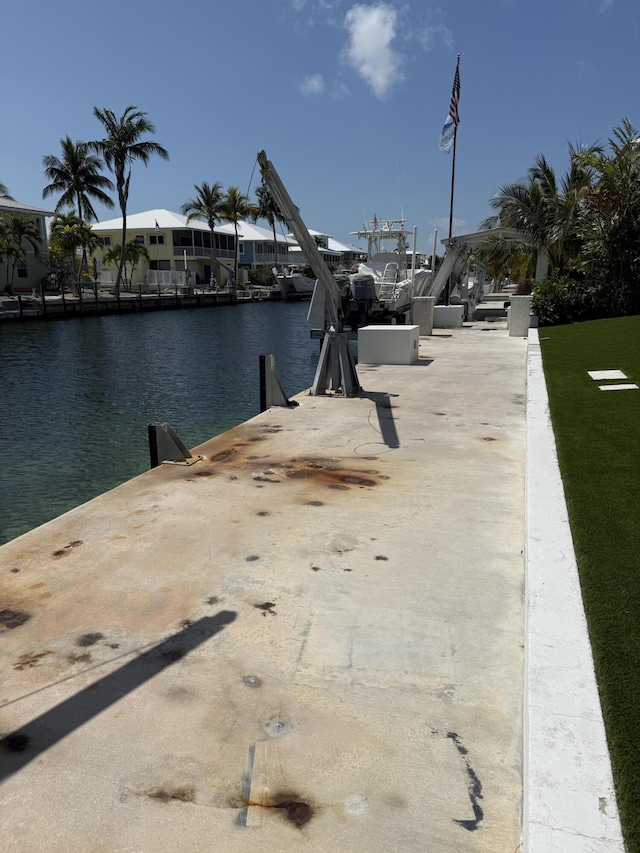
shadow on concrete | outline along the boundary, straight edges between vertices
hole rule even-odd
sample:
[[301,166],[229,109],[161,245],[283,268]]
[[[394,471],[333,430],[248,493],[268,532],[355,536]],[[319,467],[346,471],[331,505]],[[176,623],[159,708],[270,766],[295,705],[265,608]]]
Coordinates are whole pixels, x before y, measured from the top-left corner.
[[391,448],[399,448],[400,444],[393,416],[392,399],[398,395],[386,392],[363,392],[359,396],[363,398],[371,400],[375,405],[378,421],[379,431],[385,445]]
[[222,611],[215,616],[202,617],[109,674],[47,711],[13,732],[5,735],[0,742],[0,781],[10,777],[51,747],[105,710],[221,631],[236,619],[235,611]]

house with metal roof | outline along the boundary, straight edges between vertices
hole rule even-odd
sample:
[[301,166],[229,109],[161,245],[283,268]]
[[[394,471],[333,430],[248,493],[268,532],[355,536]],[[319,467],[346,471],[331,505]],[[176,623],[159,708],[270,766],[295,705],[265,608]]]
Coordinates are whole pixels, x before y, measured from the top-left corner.
[[[186,272],[194,284],[208,284],[213,276],[220,284],[224,284],[234,265],[236,245],[234,224],[216,224],[213,235],[206,221],[194,218],[188,221],[185,215],[164,209],[155,209],[127,216],[127,243],[132,241],[145,247],[149,259],[142,258],[136,269],[136,279],[142,281],[148,271]],[[238,259],[240,271],[262,266],[286,265],[290,263],[288,251],[291,240],[283,235],[276,234],[277,255],[274,248],[273,233],[269,230],[242,220],[238,225]],[[106,266],[103,259],[108,250],[121,243],[122,217],[91,224],[92,230],[102,238],[102,245],[95,254],[102,281],[109,279],[109,271],[115,276],[115,265]],[[246,275],[240,278],[246,281]]]
[[0,196],[0,216],[5,216],[16,213],[25,214],[34,219],[37,224],[41,240],[40,245],[37,251],[25,240],[22,246],[22,257],[13,268],[13,261],[0,254],[0,291],[12,282],[14,293],[35,291],[40,290],[42,279],[48,274],[48,247],[46,227],[46,217],[53,216],[53,212],[22,203],[8,196]]
[[[316,242],[320,254],[327,265],[331,268],[349,269],[366,256],[366,251],[356,246],[345,244],[322,232],[308,229],[310,234]],[[292,264],[305,266],[308,262],[302,248],[296,245],[289,249],[289,254]]]

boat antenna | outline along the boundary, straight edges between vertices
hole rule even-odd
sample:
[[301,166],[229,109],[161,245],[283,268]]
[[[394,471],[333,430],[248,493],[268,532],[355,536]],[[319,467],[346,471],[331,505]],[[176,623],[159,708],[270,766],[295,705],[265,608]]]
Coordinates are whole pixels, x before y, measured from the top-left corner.
[[[365,233],[366,234],[368,230],[367,227],[367,222],[366,217],[363,206],[361,200],[360,201],[361,205],[361,209]],[[352,164],[351,167],[354,183],[356,190],[356,194],[359,198],[359,189],[357,183],[355,172]]]
[[399,168],[400,188],[400,193],[401,215],[401,219],[404,220],[403,194],[403,190],[402,173],[401,160],[398,164]]

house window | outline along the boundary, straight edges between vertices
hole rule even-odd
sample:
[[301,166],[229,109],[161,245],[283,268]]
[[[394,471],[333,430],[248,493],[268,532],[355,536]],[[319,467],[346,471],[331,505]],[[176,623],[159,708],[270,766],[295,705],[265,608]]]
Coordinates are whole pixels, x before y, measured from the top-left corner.
[[144,235],[136,235],[135,240],[135,244],[138,245],[144,245]]
[[106,236],[102,238],[102,243],[104,247],[110,247],[111,245],[111,238],[110,236]]
[[24,267],[18,267],[17,271],[18,273],[18,278],[27,278],[27,269]]
[[239,242],[239,254],[244,254],[244,244],[243,242]]
[[149,238],[150,245],[164,245],[164,235],[151,235]]

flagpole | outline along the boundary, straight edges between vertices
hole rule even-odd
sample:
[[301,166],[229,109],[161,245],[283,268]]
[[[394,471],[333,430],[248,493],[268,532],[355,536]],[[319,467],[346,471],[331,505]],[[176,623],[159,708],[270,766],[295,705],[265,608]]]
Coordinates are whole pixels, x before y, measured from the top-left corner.
[[[454,196],[455,182],[456,148],[457,136],[457,124],[454,128],[453,145],[451,180],[450,202],[449,225],[448,237],[450,245],[452,239],[453,219]],[[451,289],[451,274],[450,274],[447,281],[446,292],[446,303],[448,306],[449,302]]]

